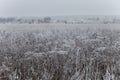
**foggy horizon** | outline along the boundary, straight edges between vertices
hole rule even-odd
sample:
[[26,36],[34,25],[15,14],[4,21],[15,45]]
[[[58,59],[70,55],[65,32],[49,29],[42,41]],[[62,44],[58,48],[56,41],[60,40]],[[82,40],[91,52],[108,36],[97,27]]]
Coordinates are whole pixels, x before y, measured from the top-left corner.
[[50,0],[52,1],[43,0],[45,1],[39,0],[40,1],[36,0],[35,1],[29,0],[8,0],[10,1],[6,0],[0,0],[0,17],[25,17],[25,16],[29,17],[33,16],[34,17],[53,16],[72,16],[89,15],[120,15],[120,1],[118,0],[90,0],[92,1],[86,0],[74,0],[76,1],[70,0]]

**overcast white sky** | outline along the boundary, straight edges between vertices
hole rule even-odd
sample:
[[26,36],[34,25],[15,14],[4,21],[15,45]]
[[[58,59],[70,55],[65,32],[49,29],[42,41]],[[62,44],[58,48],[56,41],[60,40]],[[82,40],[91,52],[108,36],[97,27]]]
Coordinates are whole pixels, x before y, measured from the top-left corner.
[[21,17],[22,16],[52,16],[69,15],[120,15],[120,0],[0,0],[0,16],[6,17],[7,15],[7,17],[12,16],[12,17],[15,16]]

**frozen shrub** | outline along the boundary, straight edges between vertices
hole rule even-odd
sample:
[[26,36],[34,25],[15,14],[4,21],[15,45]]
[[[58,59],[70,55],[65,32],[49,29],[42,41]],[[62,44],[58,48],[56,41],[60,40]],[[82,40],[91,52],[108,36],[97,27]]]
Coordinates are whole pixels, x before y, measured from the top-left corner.
[[51,28],[50,30],[46,29],[47,30],[33,31],[24,31],[16,32],[4,31],[0,31],[0,80],[52,80],[119,80],[120,78],[120,47],[119,42],[120,44],[119,38],[120,40],[119,34],[120,32],[118,31],[104,30],[106,29],[95,31],[97,30],[89,30],[91,29],[86,30],[82,30],[78,28],[72,29],[67,28],[63,29],[57,28],[59,29],[53,29]]

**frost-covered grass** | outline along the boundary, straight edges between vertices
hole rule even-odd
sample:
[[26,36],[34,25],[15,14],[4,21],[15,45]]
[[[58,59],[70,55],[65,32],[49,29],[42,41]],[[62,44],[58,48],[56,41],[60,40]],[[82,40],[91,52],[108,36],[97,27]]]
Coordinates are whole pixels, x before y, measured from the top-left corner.
[[[41,25],[19,25],[18,28],[15,24],[13,27],[9,27],[12,25],[7,25],[7,27],[1,28],[0,33],[0,80],[120,80],[120,32],[119,28],[117,29],[110,28],[100,28],[104,26],[106,26],[104,25],[92,25],[95,27],[88,27],[91,25],[71,25],[73,26],[68,25],[64,25],[64,26],[59,24],[53,26],[48,24],[46,27]],[[106,25],[107,26],[107,27],[110,25]]]

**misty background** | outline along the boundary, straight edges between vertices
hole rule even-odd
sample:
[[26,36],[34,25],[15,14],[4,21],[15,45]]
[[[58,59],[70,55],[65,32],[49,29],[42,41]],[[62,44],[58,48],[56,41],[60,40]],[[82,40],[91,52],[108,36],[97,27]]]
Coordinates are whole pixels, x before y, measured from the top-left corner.
[[0,16],[3,17],[9,17],[13,16],[11,17],[18,16],[16,17],[31,16],[64,16],[68,15],[66,16],[73,15],[120,15],[120,1],[118,0],[0,0]]

